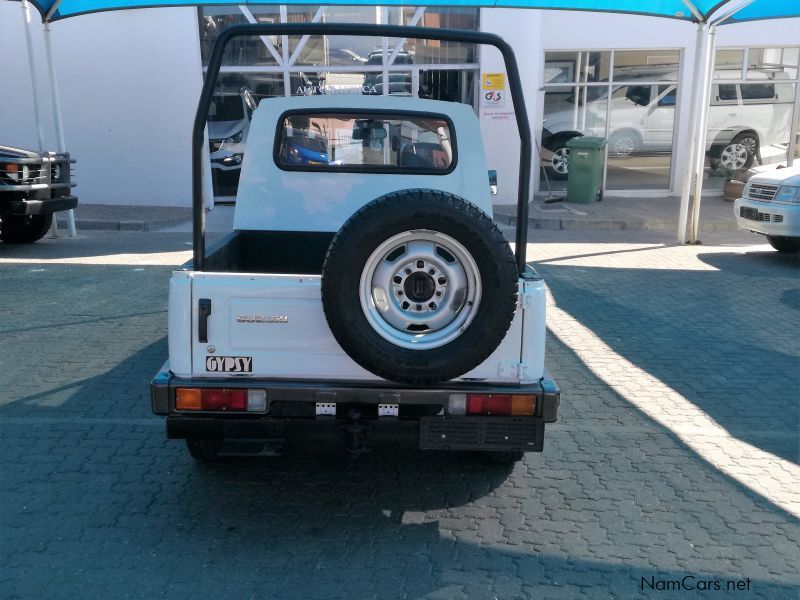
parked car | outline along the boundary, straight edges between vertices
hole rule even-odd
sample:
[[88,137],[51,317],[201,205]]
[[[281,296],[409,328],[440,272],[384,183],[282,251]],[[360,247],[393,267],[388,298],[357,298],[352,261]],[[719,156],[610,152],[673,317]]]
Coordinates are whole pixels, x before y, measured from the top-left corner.
[[752,176],[744,187],[742,198],[737,199],[734,204],[734,211],[739,228],[765,235],[768,242],[779,252],[796,253],[800,250],[800,166],[787,168],[782,168]]
[[301,130],[294,133],[286,138],[285,142],[281,147],[281,157],[283,162],[288,165],[295,166],[302,166],[328,164],[329,162],[327,144],[327,140],[309,133]]
[[224,91],[214,95],[208,117],[208,129],[210,148],[211,167],[214,172],[228,172],[240,170],[246,144],[251,115],[257,104],[253,96],[249,90],[244,89],[236,91]]
[[[166,416],[167,437],[186,440],[189,453],[199,461],[214,461],[231,452],[277,452],[294,439],[341,439],[352,454],[362,452],[370,441],[409,441],[424,450],[477,451],[506,463],[518,460],[525,451],[542,451],[545,424],[557,420],[560,392],[544,368],[546,294],[543,280],[524,260],[525,223],[517,226],[522,245],[517,257],[492,219],[491,186],[497,182],[487,168],[479,120],[470,106],[458,103],[386,96],[320,96],[265,98],[254,112],[240,179],[232,233],[204,252],[202,192],[194,179],[195,232],[194,261],[173,273],[169,288],[169,360],[152,381],[153,413]],[[310,140],[309,132],[324,138],[333,161],[296,161],[291,151],[299,136]],[[195,126],[193,163],[198,174],[200,129]],[[381,35],[381,26],[363,26],[364,35]],[[529,149],[519,158],[523,168],[532,161]],[[281,26],[255,28],[280,35]],[[324,25],[308,25],[314,33],[326,32]],[[518,196],[524,198],[528,187],[523,180]]]
[[[759,155],[761,147],[778,143],[785,143],[790,126],[793,88],[781,83],[780,79],[756,80],[745,83],[720,83],[712,85],[712,99],[709,112],[707,144],[706,149],[712,168],[723,168],[733,171],[750,167]],[[615,86],[611,101],[611,128],[608,134],[608,151],[610,156],[627,156],[640,153],[672,152],[677,96],[677,84],[666,81],[658,84],[631,84]],[[581,96],[567,95],[559,108],[546,114],[547,126],[550,132],[559,133],[577,129],[588,135],[606,137],[607,87],[593,87],[593,98],[588,98],[585,105],[580,103]],[[752,78],[767,74],[754,72]],[[676,73],[663,78],[674,78]]]
[[[389,75],[389,95],[412,95],[412,79],[410,73],[392,72]],[[382,95],[384,86],[384,74],[381,72],[367,72],[364,79],[362,93],[365,95]],[[400,51],[396,57],[393,64],[397,65],[414,64],[414,55],[406,51]],[[369,55],[366,64],[371,66],[382,65],[383,57],[383,52],[380,48],[372,51]]]
[[6,243],[32,243],[42,238],[51,227],[54,212],[72,209],[77,206],[78,198],[72,194],[71,166],[74,162],[67,153],[41,152],[0,145],[0,239]]

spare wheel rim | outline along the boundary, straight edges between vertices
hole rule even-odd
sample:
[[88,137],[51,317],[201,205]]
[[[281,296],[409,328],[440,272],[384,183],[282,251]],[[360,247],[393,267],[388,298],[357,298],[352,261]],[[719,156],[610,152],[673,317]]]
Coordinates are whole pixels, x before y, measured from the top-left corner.
[[386,240],[375,249],[367,260],[361,274],[359,296],[362,310],[371,327],[382,337],[396,346],[417,350],[428,350],[440,347],[458,338],[472,321],[478,310],[481,298],[480,272],[473,257],[463,245],[448,235],[432,230],[421,229],[400,233]]

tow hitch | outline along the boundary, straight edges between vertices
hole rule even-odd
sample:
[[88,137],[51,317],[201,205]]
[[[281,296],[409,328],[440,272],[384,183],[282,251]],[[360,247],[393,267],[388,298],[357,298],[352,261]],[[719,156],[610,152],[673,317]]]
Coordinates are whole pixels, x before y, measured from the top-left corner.
[[362,415],[360,411],[356,409],[350,409],[347,414],[347,425],[340,429],[345,435],[345,446],[348,452],[353,456],[357,456],[364,453],[369,452],[369,450],[366,446],[366,437],[371,428],[361,423]]

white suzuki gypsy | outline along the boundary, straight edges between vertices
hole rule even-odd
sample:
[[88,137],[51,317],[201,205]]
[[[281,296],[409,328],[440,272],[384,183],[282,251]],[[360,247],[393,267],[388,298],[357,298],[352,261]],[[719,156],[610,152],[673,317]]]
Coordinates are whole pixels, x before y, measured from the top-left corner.
[[[215,46],[194,125],[195,260],[172,275],[169,298],[169,360],[152,382],[153,412],[167,417],[167,437],[186,439],[191,455],[206,461],[253,444],[275,451],[296,437],[340,437],[351,452],[361,452],[370,439],[411,439],[422,449],[486,451],[503,460],[516,460],[525,451],[542,451],[545,423],[557,419],[560,391],[544,371],[545,291],[543,280],[524,262],[530,169],[530,137],[518,73],[511,49],[497,36],[472,32],[358,25],[295,24],[239,26],[225,31]],[[238,192],[233,232],[205,252],[199,160],[205,119],[223,46],[233,36],[252,35],[338,34],[428,38],[493,44],[503,52],[520,125],[522,148],[516,257],[491,218],[490,184],[478,120],[470,106],[455,103],[384,96],[314,96],[263,100],[254,112]]]

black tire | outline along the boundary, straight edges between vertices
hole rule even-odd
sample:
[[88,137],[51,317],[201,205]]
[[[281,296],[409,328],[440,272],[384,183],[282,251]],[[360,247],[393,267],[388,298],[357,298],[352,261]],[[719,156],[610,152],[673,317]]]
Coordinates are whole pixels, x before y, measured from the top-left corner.
[[622,130],[614,132],[609,138],[608,145],[608,152],[609,156],[626,157],[636,153],[640,151],[642,146],[642,140],[640,135],[634,130]]
[[775,236],[766,236],[768,242],[776,251],[783,253],[796,253],[800,252],[800,238],[795,237]]
[[0,222],[0,238],[4,243],[19,244],[33,243],[45,236],[52,224],[53,214],[47,214],[45,215],[26,215],[24,216],[12,215],[2,217],[2,222]]
[[[515,260],[508,243],[491,219],[477,207],[457,196],[439,191],[416,189],[392,193],[372,201],[357,212],[343,225],[330,244],[323,265],[321,291],[324,312],[331,331],[343,350],[358,364],[384,379],[415,385],[426,385],[458,377],[481,363],[495,350],[506,334],[515,313],[518,277]],[[360,282],[363,270],[373,252],[393,236],[422,229],[443,233],[461,244],[474,260],[481,282],[481,297],[472,319],[454,339],[437,347],[422,349],[406,348],[381,336],[368,320],[360,301]]]
[[190,438],[185,440],[187,449],[192,458],[202,463],[208,463],[219,462],[221,459],[219,454],[219,450],[221,446],[220,442],[216,440],[197,438]]

